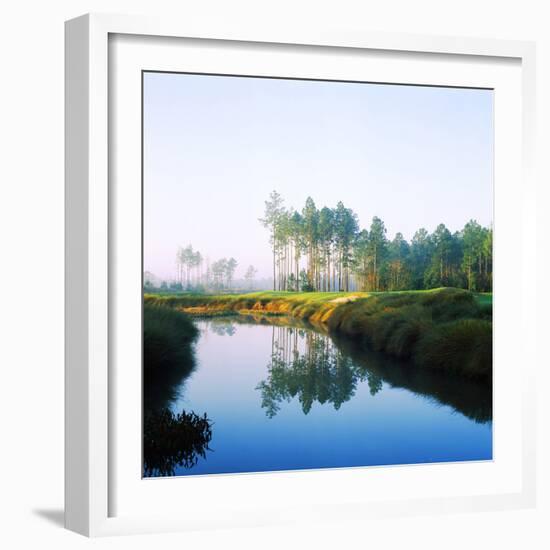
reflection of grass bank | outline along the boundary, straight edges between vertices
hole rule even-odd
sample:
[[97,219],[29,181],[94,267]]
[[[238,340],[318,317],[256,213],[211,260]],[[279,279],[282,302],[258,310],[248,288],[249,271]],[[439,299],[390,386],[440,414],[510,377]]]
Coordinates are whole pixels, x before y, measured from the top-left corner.
[[143,314],[143,355],[144,395],[146,408],[151,407],[158,408],[164,406],[174,398],[173,394],[177,386],[192,370],[194,365],[192,343],[198,335],[198,330],[186,315],[174,309],[145,302]]
[[143,358],[144,395],[143,442],[144,476],[173,476],[177,467],[192,468],[201,457],[205,458],[212,435],[211,422],[206,415],[200,416],[192,411],[175,414],[168,408],[176,397],[178,389],[193,370],[195,363],[192,345],[199,332],[187,315],[174,309],[157,304],[145,303],[143,313]]
[[380,293],[304,293],[266,292],[237,295],[201,295],[185,294],[169,296],[145,295],[146,304],[163,305],[191,313],[200,309],[202,314],[209,312],[216,315],[226,312],[238,313],[245,310],[247,314],[284,314],[325,327],[330,331],[347,335],[377,350],[399,358],[410,359],[418,365],[440,371],[451,371],[465,376],[489,379],[492,372],[492,311],[490,295],[477,296],[465,290],[447,288],[427,291]]
[[358,342],[342,336],[335,336],[334,341],[337,348],[350,356],[355,364],[395,388],[403,388],[436,402],[450,407],[476,422],[484,423],[492,420],[492,386],[481,381],[468,379],[450,374],[429,369],[411,369],[407,362],[387,358],[384,354],[367,350]]

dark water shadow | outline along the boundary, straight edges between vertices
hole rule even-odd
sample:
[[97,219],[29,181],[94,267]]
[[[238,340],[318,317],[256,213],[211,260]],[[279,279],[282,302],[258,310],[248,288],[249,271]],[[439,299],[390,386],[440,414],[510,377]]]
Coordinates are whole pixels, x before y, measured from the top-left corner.
[[183,351],[177,361],[164,368],[156,368],[144,369],[143,384],[143,405],[145,411],[160,410],[170,407],[175,401],[185,381],[196,368],[196,364],[193,351],[191,347]]
[[469,379],[448,373],[441,373],[418,367],[410,363],[389,358],[384,354],[372,351],[354,340],[336,335],[332,335],[333,340],[338,348],[346,353],[358,365],[373,374],[392,387],[406,389],[414,393],[425,397],[439,404],[448,406],[472,420],[478,423],[484,423],[492,421],[492,384],[488,382]]

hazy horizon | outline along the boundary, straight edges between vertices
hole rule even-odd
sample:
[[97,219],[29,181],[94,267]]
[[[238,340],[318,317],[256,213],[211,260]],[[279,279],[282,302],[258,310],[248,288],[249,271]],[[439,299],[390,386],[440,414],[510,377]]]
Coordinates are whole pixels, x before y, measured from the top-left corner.
[[472,218],[487,227],[492,221],[493,149],[493,93],[489,90],[458,89],[409,86],[157,73],[144,73],[144,269],[163,279],[174,279],[176,248],[190,244],[211,262],[223,257],[233,257],[238,261],[237,280],[251,263],[258,269],[257,279],[270,278],[272,257],[268,233],[259,222],[270,192],[276,189],[285,200],[285,206],[301,211],[309,195],[318,207],[335,207],[339,200],[357,213],[362,228],[368,228],[374,215],[384,220],[390,240],[400,231],[408,241],[421,226],[431,232],[442,222],[453,232],[461,229]]

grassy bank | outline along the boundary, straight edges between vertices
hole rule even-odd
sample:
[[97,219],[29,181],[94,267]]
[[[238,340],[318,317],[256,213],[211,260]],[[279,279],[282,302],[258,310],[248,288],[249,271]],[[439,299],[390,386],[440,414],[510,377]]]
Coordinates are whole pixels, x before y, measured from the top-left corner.
[[473,378],[490,379],[492,374],[492,317],[491,296],[487,294],[476,295],[465,290],[445,288],[426,291],[414,291],[383,293],[305,293],[265,292],[235,295],[206,295],[190,294],[168,295],[145,295],[146,306],[165,306],[194,315],[208,315],[249,313],[286,314],[322,327],[329,331],[345,335],[374,349],[401,359],[407,359],[422,367],[452,372]]
[[362,303],[356,302],[346,304],[334,311],[328,320],[328,329],[365,340],[375,351],[381,351],[398,358],[413,360],[417,365],[442,371],[448,371],[474,378],[490,378],[492,374],[492,317],[491,308],[479,303],[475,296],[467,291],[455,289],[443,289],[435,291],[415,294],[408,293],[373,296]]

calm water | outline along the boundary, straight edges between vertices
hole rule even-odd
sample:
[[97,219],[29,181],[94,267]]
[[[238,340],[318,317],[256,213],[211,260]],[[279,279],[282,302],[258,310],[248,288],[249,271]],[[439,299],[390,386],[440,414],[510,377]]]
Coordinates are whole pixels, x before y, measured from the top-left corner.
[[229,318],[206,320],[197,321],[201,334],[196,346],[196,365],[193,371],[176,389],[171,408],[174,413],[185,411],[207,416],[212,421],[212,437],[205,455],[192,468],[176,467],[174,473],[180,475],[246,472],[492,459],[492,420],[490,387],[433,375],[390,360],[386,357],[360,349],[348,340],[336,340],[306,327],[291,326],[292,321],[280,318],[258,320]]

